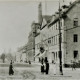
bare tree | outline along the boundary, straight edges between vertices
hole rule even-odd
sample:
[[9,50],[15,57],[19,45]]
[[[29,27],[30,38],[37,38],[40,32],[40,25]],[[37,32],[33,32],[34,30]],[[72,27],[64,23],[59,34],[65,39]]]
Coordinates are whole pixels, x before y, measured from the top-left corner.
[[4,64],[5,62],[5,54],[3,53],[1,54],[1,58],[3,62]]

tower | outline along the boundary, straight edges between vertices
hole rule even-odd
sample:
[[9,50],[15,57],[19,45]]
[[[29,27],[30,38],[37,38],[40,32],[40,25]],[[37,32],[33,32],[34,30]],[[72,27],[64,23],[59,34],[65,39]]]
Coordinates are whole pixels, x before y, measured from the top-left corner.
[[42,5],[40,1],[38,8],[38,22],[41,26],[42,22]]

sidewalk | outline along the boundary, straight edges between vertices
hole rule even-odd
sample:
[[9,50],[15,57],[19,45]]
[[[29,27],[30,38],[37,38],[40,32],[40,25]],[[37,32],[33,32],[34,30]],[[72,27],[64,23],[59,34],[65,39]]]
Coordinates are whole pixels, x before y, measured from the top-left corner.
[[[69,79],[73,80],[71,79],[76,80],[76,79],[80,80],[80,68],[76,68],[76,70],[72,70],[72,68],[62,68],[63,70],[63,75],[60,75],[59,72],[59,66],[57,66],[56,73],[56,75],[54,75],[54,71],[53,64],[50,64],[50,68],[49,73],[48,75],[44,74],[45,75],[40,74],[36,74],[37,77],[38,75],[41,76],[37,78],[43,77],[42,78],[50,79],[48,78],[52,79],[55,78],[60,79],[59,78],[63,80],[67,80]],[[38,63],[34,63],[37,65],[36,70],[38,70],[39,73],[41,71],[39,70],[40,68],[40,63],[36,64]],[[55,79],[55,80],[56,80],[57,79]]]
[[72,69],[70,68],[63,68],[63,75],[60,75],[59,73],[59,69],[58,65],[57,68],[56,73],[57,71],[56,75],[54,75],[54,71],[53,64],[50,64],[50,68],[49,73],[48,75],[44,74],[41,74],[40,68],[41,66],[40,65],[42,64],[38,63],[32,63],[32,65],[31,63],[32,67],[15,67],[15,74],[13,76],[9,76],[8,73],[8,67],[3,68],[5,67],[0,67],[0,79],[1,80],[1,77],[3,79],[7,79],[5,78],[10,79],[23,79],[23,76],[26,76],[27,79],[25,80],[30,80],[28,79],[34,80],[32,79],[37,80],[80,80],[80,68],[76,68],[78,69],[72,71]]

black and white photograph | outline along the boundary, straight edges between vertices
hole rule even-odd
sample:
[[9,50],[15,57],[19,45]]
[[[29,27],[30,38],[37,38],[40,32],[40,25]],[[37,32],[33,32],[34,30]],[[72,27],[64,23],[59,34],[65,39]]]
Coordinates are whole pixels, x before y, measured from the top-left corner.
[[80,80],[80,0],[0,0],[0,80]]

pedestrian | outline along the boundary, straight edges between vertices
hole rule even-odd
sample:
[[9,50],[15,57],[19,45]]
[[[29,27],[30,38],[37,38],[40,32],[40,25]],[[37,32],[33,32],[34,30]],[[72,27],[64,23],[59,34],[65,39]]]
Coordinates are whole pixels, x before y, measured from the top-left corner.
[[41,66],[41,73],[44,74],[44,63],[42,61]]
[[54,75],[56,75],[56,65],[55,61],[53,66],[54,70]]
[[49,72],[49,66],[48,59],[45,63],[46,69],[45,71],[47,75]]
[[31,61],[29,59],[29,64],[31,64]]
[[9,68],[9,75],[14,75],[13,67],[12,60],[11,60]]
[[76,65],[74,60],[72,63],[72,71],[73,69],[76,70]]

